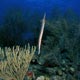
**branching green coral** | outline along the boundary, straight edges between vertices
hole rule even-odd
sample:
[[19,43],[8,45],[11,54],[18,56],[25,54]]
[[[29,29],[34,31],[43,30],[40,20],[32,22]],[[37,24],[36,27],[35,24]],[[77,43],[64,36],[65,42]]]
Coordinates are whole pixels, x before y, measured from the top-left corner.
[[27,71],[31,60],[35,52],[36,48],[34,47],[30,48],[29,44],[27,50],[25,46],[25,48],[21,48],[18,46],[17,45],[15,49],[13,46],[13,49],[9,48],[5,48],[5,51],[4,51],[6,55],[6,60],[3,61],[3,59],[0,63],[0,78],[7,80],[13,80],[11,79],[16,80],[23,80],[25,75]]

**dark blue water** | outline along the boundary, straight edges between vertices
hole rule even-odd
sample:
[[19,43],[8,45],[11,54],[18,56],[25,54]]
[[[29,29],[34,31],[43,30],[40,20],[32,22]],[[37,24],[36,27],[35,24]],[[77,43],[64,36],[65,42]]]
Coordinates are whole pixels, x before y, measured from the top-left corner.
[[[31,27],[32,25],[32,27],[36,25],[35,22],[36,19],[39,19],[39,22],[41,20],[45,12],[47,14],[47,18],[52,15],[52,12],[54,12],[54,8],[57,8],[55,9],[59,8],[60,9],[62,14],[64,14],[68,9],[73,10],[76,14],[80,16],[80,0],[0,0],[0,24],[2,24],[3,23],[5,18],[4,18],[6,14],[7,14],[10,9],[17,9],[15,10],[20,9],[21,9],[22,12],[26,20],[27,19],[29,21],[28,18],[28,16],[27,17],[26,13],[29,15],[32,15],[32,17],[30,17],[29,18],[31,18],[32,21],[29,22],[32,22],[30,24]],[[27,33],[22,34],[23,39],[26,40],[31,40],[29,39],[33,40],[34,37],[32,37],[34,34],[28,31]],[[31,14],[37,14],[38,13],[41,15],[37,15],[33,18],[35,19],[32,19],[33,17],[33,15]],[[30,13],[28,14],[27,12],[28,12]],[[41,16],[41,17],[38,16],[42,15]]]
[[80,14],[80,0],[0,0],[0,23],[1,21],[1,20],[5,14],[8,10],[9,9],[14,7],[17,8],[21,8],[24,12],[28,9],[27,8],[32,12],[39,11],[41,13],[45,13],[46,12],[49,16],[51,12],[55,6],[59,7],[63,12],[67,10],[68,9],[72,9],[78,14]]

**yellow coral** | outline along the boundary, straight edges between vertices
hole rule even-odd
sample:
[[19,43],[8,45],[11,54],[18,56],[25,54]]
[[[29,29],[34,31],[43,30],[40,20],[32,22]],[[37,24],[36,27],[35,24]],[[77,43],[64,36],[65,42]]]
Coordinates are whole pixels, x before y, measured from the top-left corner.
[[0,63],[0,78],[7,80],[12,80],[10,79],[19,80],[23,80],[25,75],[27,71],[31,60],[35,52],[36,48],[34,47],[30,48],[29,44],[26,50],[26,46],[25,48],[21,48],[18,46],[17,45],[15,49],[13,46],[13,49],[9,48],[5,48],[5,52],[4,53],[6,54],[6,58],[3,62],[3,59]]

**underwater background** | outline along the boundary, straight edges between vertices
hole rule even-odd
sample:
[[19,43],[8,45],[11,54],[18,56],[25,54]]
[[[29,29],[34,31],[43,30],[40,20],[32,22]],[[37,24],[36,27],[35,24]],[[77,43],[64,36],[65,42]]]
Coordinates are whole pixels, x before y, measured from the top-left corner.
[[[0,78],[6,80],[80,80],[80,0],[0,0]],[[43,33],[40,45],[38,42],[41,31],[43,25],[44,28]],[[43,15],[46,14],[46,16]],[[39,51],[39,55],[38,53]]]
[[[13,39],[13,41],[15,44],[19,44],[23,43],[22,44],[29,40],[32,44],[35,40],[36,43],[37,39],[35,39],[34,34],[32,31],[30,31],[32,28],[37,27],[34,29],[39,29],[40,32],[40,27],[39,27],[41,23],[40,22],[40,21],[42,18],[45,12],[46,14],[46,19],[50,19],[54,18],[53,19],[58,16],[62,16],[67,15],[69,16],[66,18],[70,18],[69,15],[72,15],[70,16],[74,15],[78,16],[78,18],[80,17],[79,13],[80,15],[80,1],[78,0],[37,0],[39,1],[35,0],[0,0],[0,24],[1,24],[0,26],[5,26],[6,22],[8,26],[8,27],[16,22],[17,23],[15,20],[17,15],[18,19],[19,17],[23,20],[21,22],[23,23],[21,24],[24,28],[25,27],[20,34],[14,34],[14,31],[9,32],[15,35],[15,36],[19,35],[20,36],[17,40],[16,43]],[[12,20],[14,17],[14,23],[12,23],[11,18],[12,17],[13,17]],[[5,43],[4,42],[5,46],[7,46],[7,40],[6,42],[3,40]],[[20,42],[18,39],[20,38],[24,41]],[[16,25],[18,30],[18,26],[17,25],[19,24],[15,24],[15,27]],[[14,44],[9,44],[12,45]],[[6,20],[7,19],[9,20]]]

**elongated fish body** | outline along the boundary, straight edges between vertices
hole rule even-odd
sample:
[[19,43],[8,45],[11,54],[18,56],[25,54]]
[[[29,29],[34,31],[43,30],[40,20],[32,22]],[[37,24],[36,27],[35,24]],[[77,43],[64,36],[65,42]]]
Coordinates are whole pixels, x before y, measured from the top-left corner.
[[41,29],[38,42],[38,56],[40,53],[41,43],[44,30],[45,24],[45,20],[46,14],[44,14],[44,17],[43,17]]

